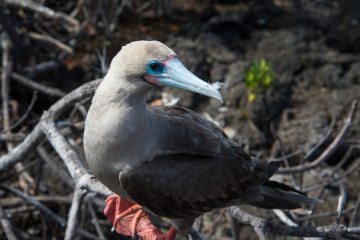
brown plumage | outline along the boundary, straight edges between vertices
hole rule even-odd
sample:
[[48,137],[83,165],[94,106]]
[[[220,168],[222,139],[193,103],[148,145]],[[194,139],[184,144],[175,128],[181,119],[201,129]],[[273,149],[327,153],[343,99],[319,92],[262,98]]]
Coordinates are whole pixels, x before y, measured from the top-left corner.
[[84,139],[84,149],[89,166],[94,175],[111,190],[126,200],[143,206],[146,211],[172,219],[175,229],[182,231],[188,230],[197,216],[214,209],[234,205],[249,204],[264,208],[299,208],[298,202],[319,203],[320,201],[307,198],[291,187],[268,180],[279,166],[276,162],[268,164],[260,160],[251,158],[217,126],[191,110],[176,106],[166,107],[146,107],[146,93],[157,85],[170,85],[198,92],[222,100],[217,88],[198,79],[182,66],[173,51],[161,43],[154,41],[142,41],[132,43],[123,48],[113,60],[108,73],[96,92],[86,120]]

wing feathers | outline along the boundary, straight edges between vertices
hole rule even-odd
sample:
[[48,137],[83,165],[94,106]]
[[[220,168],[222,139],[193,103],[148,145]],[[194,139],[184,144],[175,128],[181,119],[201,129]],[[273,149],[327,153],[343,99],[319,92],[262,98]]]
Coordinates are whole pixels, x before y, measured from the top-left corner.
[[166,152],[169,153],[185,153],[204,156],[217,157],[223,149],[227,149],[233,147],[239,147],[236,143],[227,138],[225,133],[213,123],[207,120],[201,116],[190,110],[175,106],[170,107],[149,107],[148,110],[156,119],[155,124],[157,129],[161,129],[161,133],[158,135],[160,139],[159,141],[161,146],[159,149],[159,154]]

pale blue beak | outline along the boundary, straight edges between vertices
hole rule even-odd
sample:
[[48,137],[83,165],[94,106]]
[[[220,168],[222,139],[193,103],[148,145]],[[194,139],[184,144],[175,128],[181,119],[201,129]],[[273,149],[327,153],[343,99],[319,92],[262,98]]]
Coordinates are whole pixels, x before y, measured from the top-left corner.
[[207,83],[197,77],[193,74],[176,58],[172,58],[162,62],[165,67],[164,71],[150,74],[154,77],[156,77],[159,83],[164,86],[170,86],[184,89],[202,94],[211,97],[215,98],[223,102],[222,96],[218,90],[222,84],[218,83],[212,84]]

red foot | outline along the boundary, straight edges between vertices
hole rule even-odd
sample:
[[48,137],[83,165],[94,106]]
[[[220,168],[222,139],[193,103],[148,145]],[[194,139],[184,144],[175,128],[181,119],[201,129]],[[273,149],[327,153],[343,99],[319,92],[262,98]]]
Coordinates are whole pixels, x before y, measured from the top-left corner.
[[110,220],[118,233],[120,234],[134,237],[135,235],[139,235],[142,240],[174,240],[177,233],[177,231],[172,225],[168,233],[164,234],[153,225],[152,224],[147,214],[140,205],[135,204],[123,199],[116,195],[112,195],[105,200],[107,205],[104,211],[105,216]]

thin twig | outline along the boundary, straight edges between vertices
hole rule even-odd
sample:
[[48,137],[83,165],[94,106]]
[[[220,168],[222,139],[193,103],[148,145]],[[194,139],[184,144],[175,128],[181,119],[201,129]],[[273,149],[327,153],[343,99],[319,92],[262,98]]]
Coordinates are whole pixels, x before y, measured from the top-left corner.
[[0,133],[4,133],[12,130],[18,126],[26,119],[33,107],[37,99],[37,91],[34,91],[33,94],[31,101],[26,111],[22,117],[20,119],[7,129],[2,130]]
[[[19,82],[25,86],[46,94],[52,96],[59,97],[63,97],[67,94],[66,93],[56,88],[52,88],[38,83],[28,78],[17,73],[12,72],[10,76],[11,76],[11,78]],[[1,71],[2,71],[1,67],[0,70]]]
[[324,182],[316,186],[301,190],[304,192],[308,192],[311,191],[327,186],[332,183],[336,182],[344,178],[349,175],[357,169],[360,165],[360,158],[358,158],[353,166],[347,171],[346,172],[341,174],[340,176],[335,178],[330,181]]
[[349,227],[355,227],[357,225],[358,219],[358,215],[360,208],[360,193],[359,193],[355,206],[355,210],[352,215],[351,218],[350,222]]
[[348,118],[344,120],[344,125],[341,131],[325,151],[315,160],[309,164],[307,165],[293,167],[287,168],[281,168],[276,171],[277,174],[286,174],[295,173],[312,169],[316,167],[329,158],[335,151],[340,143],[341,143],[342,139],[352,125],[356,110],[357,106],[357,101],[353,101],[350,112]]
[[18,240],[18,239],[13,228],[13,226],[11,222],[6,216],[3,209],[1,203],[0,205],[0,222],[7,238],[9,240]]
[[[33,196],[32,198],[37,201],[42,203],[43,204],[65,204],[70,205],[72,200],[72,196],[52,196],[40,195],[38,196]],[[9,198],[4,198],[0,199],[0,204],[1,204],[6,207],[11,207],[19,205],[23,205],[27,203],[27,202],[22,199],[24,198],[16,197],[7,197]]]
[[80,10],[82,7],[84,3],[84,0],[79,0],[77,3],[77,4],[76,8],[68,15],[74,18],[76,17],[76,16],[80,11]]
[[289,159],[298,155],[302,154],[304,152],[301,150],[297,150],[292,153],[288,154],[284,157],[275,158],[273,157],[271,158],[273,162],[274,161],[281,161],[285,159]]
[[[349,160],[354,148],[353,144],[352,146],[349,147],[347,151],[343,157],[338,163],[335,167],[331,172],[329,176],[327,176],[324,180],[323,178],[323,182],[325,182],[331,179],[334,175],[343,165],[347,163],[348,159]],[[324,191],[325,187],[325,185],[317,194],[315,198],[317,199],[321,198],[322,195]],[[315,212],[315,211],[317,204],[313,204],[311,211],[312,213]],[[307,226],[309,223],[308,221],[305,225]],[[302,171],[301,173],[303,173]]]
[[[2,184],[0,184],[0,189],[10,192],[22,198],[29,203],[35,206],[36,207],[45,214],[57,222],[63,227],[66,227],[67,223],[67,221],[61,217],[60,217],[42,204],[26,194],[15,189]],[[99,240],[97,237],[81,229],[76,230],[80,235],[90,239]]]
[[209,240],[209,239],[199,232],[192,228],[188,231],[188,235],[189,233],[193,239],[200,240]]
[[337,212],[338,214],[336,220],[335,219],[335,224],[339,224],[340,222],[340,220],[342,213],[344,203],[344,199],[342,195],[341,197],[340,195],[338,203],[338,208]]
[[[272,133],[274,137],[277,141],[280,147],[280,150],[282,154],[283,160],[283,161],[285,164],[286,168],[288,168],[290,167],[289,162],[286,156],[285,150],[280,137],[279,136],[276,131],[275,131],[273,122],[270,123],[270,128]],[[294,173],[291,173],[291,178],[293,185],[293,186],[297,188],[297,185],[295,179]]]
[[[298,222],[305,221],[318,218],[325,218],[333,216],[337,216],[338,214],[338,212],[334,212],[332,213],[324,213],[309,215],[308,216],[300,217],[296,220],[300,221]],[[352,207],[348,209],[342,211],[342,215],[349,213],[353,211],[354,211],[355,207]]]
[[13,5],[20,6],[27,9],[38,12],[38,13],[42,14],[47,17],[56,20],[63,20],[73,27],[73,31],[78,32],[80,31],[80,24],[78,20],[72,17],[71,17],[64,13],[60,12],[56,12],[51,9],[44,6],[38,3],[27,0],[4,0],[5,3]]
[[77,231],[78,221],[79,216],[81,208],[82,200],[86,192],[78,187],[76,187],[74,193],[73,199],[70,210],[69,216],[68,225],[65,232],[65,236],[64,239],[67,240],[71,240],[75,239]]
[[63,180],[65,184],[71,188],[73,191],[75,188],[75,184],[73,180],[67,172],[60,168],[59,167],[52,159],[50,155],[48,154],[43,146],[39,145],[36,149],[41,158],[45,161],[54,172]]
[[73,53],[73,49],[69,46],[51,37],[46,35],[42,35],[34,32],[29,32],[28,34],[30,38],[37,40],[45,41],[53,44],[63,50],[71,54]]
[[212,236],[216,229],[223,217],[225,213],[225,210],[223,209],[221,209],[220,212],[217,217],[212,226],[210,230],[205,236],[208,238],[210,238]]
[[88,197],[87,200],[91,216],[92,216],[93,223],[95,227],[97,233],[99,237],[99,238],[104,240],[106,239],[102,230],[99,223],[99,218],[98,220],[97,214],[94,208],[92,201],[93,198],[92,197]]
[[337,118],[335,117],[332,122],[329,128],[329,129],[325,135],[318,144],[315,145],[304,157],[304,161],[305,161],[311,157],[325,142],[329,139],[334,128],[337,120]]
[[262,218],[256,217],[244,212],[238,207],[230,207],[225,210],[235,217],[241,222],[255,229],[261,229],[262,232],[270,232],[281,235],[293,236],[306,237],[317,237],[330,238],[347,237],[348,233],[346,227],[342,225],[332,225],[320,227],[304,227],[298,226],[296,227],[276,224]]

